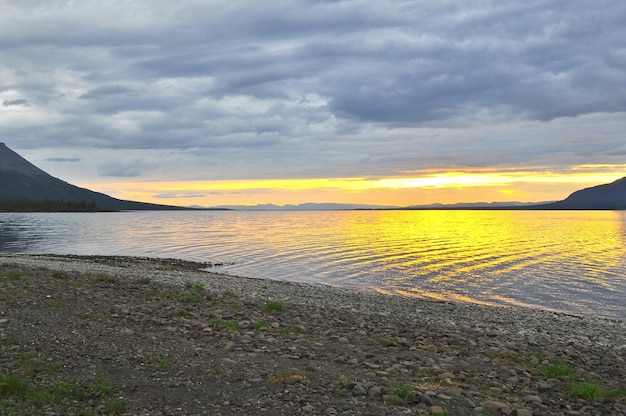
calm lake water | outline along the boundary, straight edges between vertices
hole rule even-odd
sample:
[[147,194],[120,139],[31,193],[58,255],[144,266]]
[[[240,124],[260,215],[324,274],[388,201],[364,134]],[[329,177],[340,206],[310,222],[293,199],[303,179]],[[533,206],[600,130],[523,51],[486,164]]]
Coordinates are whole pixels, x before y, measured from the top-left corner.
[[626,319],[626,211],[369,211],[291,212],[174,211],[83,214],[70,213],[40,214],[0,214],[0,253],[92,254],[167,257],[226,264],[213,270],[234,275],[323,284],[414,296],[551,310],[580,315]]

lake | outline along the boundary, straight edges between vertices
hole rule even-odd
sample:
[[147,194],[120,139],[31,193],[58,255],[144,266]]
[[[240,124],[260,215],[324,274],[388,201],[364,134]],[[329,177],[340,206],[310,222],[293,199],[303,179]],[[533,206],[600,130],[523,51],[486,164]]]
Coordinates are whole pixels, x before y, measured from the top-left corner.
[[90,254],[165,257],[224,264],[210,270],[235,275],[320,284],[411,296],[549,310],[578,315],[626,319],[626,211],[473,211],[317,211],[295,212],[245,211],[164,211],[105,213],[0,213],[0,253]]

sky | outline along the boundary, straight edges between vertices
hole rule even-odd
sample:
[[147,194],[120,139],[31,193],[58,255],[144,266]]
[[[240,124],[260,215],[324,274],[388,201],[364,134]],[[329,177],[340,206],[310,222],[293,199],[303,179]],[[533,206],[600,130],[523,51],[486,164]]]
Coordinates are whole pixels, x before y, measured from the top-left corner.
[[623,0],[575,1],[443,1],[269,1],[208,0],[0,1],[0,141],[48,173],[73,184],[121,198],[166,204],[211,206],[328,202],[409,206],[436,203],[559,200],[578,189],[626,177],[626,4]]

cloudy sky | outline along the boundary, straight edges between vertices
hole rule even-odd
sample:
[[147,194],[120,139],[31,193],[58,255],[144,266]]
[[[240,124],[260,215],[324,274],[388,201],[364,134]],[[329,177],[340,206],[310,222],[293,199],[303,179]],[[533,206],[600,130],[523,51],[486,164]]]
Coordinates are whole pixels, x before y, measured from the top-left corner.
[[540,201],[560,199],[579,188],[612,181],[626,175],[626,5],[623,0],[600,1],[340,1],[146,0],[70,1],[0,0],[0,141],[52,175],[72,183],[123,198],[180,205],[341,202],[403,205],[466,201]]

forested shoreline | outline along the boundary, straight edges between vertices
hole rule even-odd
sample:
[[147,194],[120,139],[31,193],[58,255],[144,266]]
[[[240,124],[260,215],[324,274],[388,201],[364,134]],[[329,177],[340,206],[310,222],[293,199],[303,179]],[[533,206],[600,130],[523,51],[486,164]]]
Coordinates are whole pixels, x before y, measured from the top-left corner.
[[46,199],[42,200],[20,199],[0,199],[0,212],[99,212],[106,211],[98,207],[95,201],[79,201],[53,200]]

